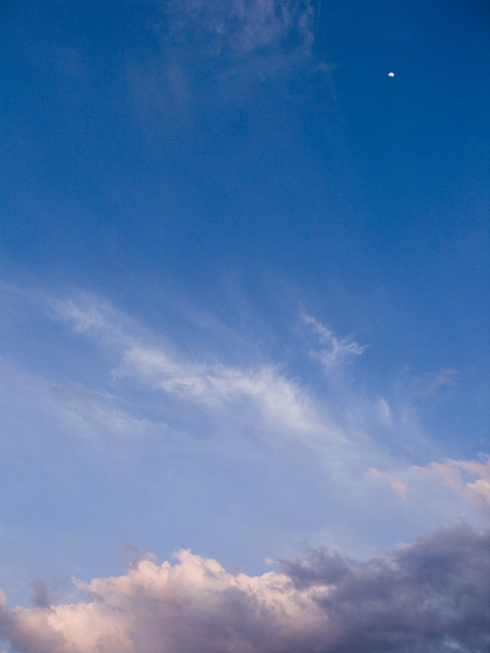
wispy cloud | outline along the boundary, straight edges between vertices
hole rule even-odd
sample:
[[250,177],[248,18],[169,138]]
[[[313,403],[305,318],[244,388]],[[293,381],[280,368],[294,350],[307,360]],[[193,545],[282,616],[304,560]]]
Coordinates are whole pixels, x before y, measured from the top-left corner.
[[404,499],[420,502],[425,494],[427,503],[436,500],[450,502],[456,502],[459,506],[460,514],[465,512],[464,507],[465,503],[476,510],[475,514],[482,513],[486,518],[490,511],[490,456],[486,454],[479,454],[479,460],[458,460],[446,459],[441,462],[432,462],[425,466],[410,466],[394,468],[388,471],[383,471],[373,468],[367,472],[367,477],[372,481],[378,481],[388,484],[392,490]]
[[211,110],[213,116],[217,104],[221,106],[242,101],[249,96],[254,84],[286,78],[294,70],[300,69],[329,76],[332,67],[312,57],[312,45],[314,41],[315,20],[320,3],[314,0],[167,0],[159,3],[164,19],[152,25],[159,37],[160,53],[149,57],[147,63],[127,60],[128,81],[143,128],[149,135],[159,133],[167,119],[171,121],[173,134],[176,124],[193,124],[194,112]]
[[417,472],[434,477],[440,478],[449,489],[463,495],[476,507],[486,512],[490,511],[490,456],[481,454],[481,461],[469,460],[460,460],[460,461],[448,459],[441,463],[432,463],[428,466],[424,468],[418,467],[414,468]]
[[376,469],[372,468],[367,473],[368,478],[377,479],[382,479],[387,482],[390,486],[400,497],[404,499],[406,494],[407,489],[407,485],[401,480],[394,475],[389,473],[383,473]]
[[433,379],[429,385],[425,389],[414,392],[414,395],[419,397],[426,398],[434,396],[435,391],[441,386],[445,386],[450,385],[454,382],[454,376],[457,375],[457,371],[453,369],[443,369],[436,373],[437,374],[432,374]]
[[[370,402],[350,391],[342,392],[338,370],[363,354],[366,348],[350,338],[339,336],[310,315],[303,315],[303,322],[316,341],[309,354],[319,359],[328,374],[332,374],[335,387],[333,406],[327,396],[320,396],[272,362],[259,363],[253,366],[230,366],[201,351],[199,357],[186,355],[171,342],[146,330],[103,301],[87,295],[52,303],[54,315],[77,333],[98,343],[109,365],[107,373],[112,380],[114,393],[120,392],[121,384],[129,382],[156,396],[168,397],[181,405],[180,418],[198,411],[201,432],[208,430],[212,439],[231,438],[236,442],[242,440],[250,445],[250,433],[266,447],[288,438],[315,453],[327,476],[338,487],[328,490],[342,496],[342,501],[353,492],[369,491],[376,479],[384,482],[415,511],[413,496],[414,488],[428,487],[434,480],[423,480],[416,467],[402,464],[383,450],[379,433],[384,430],[392,443],[396,439],[424,442],[414,416],[393,408],[385,398]],[[90,396],[72,413],[72,419],[82,423],[87,431],[93,423],[105,424],[116,433],[151,431],[151,421],[135,418],[105,401],[103,410],[99,395]],[[440,516],[450,516],[441,499]],[[478,491],[483,497],[485,480],[478,484]],[[84,413],[90,409],[93,413],[90,418]],[[469,491],[477,493],[477,486]]]
[[333,331],[319,322],[311,316],[305,315],[303,317],[305,323],[309,325],[317,337],[321,347],[315,350],[312,350],[312,354],[320,358],[325,367],[329,370],[353,358],[362,354],[367,346],[360,346],[354,341],[347,338],[338,338]]
[[[403,464],[389,453],[382,443],[380,433],[385,432],[391,448],[395,439],[424,444],[414,416],[393,408],[385,398],[371,402],[352,391],[342,390],[341,368],[363,354],[365,347],[351,339],[338,336],[311,316],[304,316],[303,322],[316,340],[309,353],[320,360],[335,387],[330,401],[328,387],[324,396],[320,396],[311,388],[269,361],[251,366],[230,366],[201,351],[199,358],[186,355],[173,344],[146,331],[108,305],[88,296],[56,303],[57,318],[70,325],[74,331],[98,343],[111,366],[107,372],[114,384],[114,392],[128,382],[155,396],[168,397],[180,405],[179,420],[182,424],[195,413],[198,426],[188,423],[189,430],[206,436],[208,444],[221,442],[220,458],[231,445],[251,451],[272,464],[277,446],[299,446],[310,462],[317,483],[333,502],[330,519],[336,520],[341,512],[358,510],[359,497],[363,496],[368,510],[369,499],[391,503],[381,488],[387,484],[403,503],[403,508],[395,503],[388,509],[398,515],[398,525],[402,509],[409,522],[421,519],[419,495],[435,484],[432,477],[423,478],[409,462]],[[438,521],[459,514],[464,502],[454,499],[441,487],[436,499],[423,508],[428,520]],[[167,414],[167,427],[172,429],[172,416]],[[108,412],[107,419],[113,419],[115,429],[118,420]],[[98,408],[91,420],[101,419]],[[469,506],[465,514],[471,519],[473,514]],[[290,456],[283,451],[283,464]],[[372,517],[375,521],[381,518],[379,514]]]
[[107,393],[97,392],[84,387],[51,385],[50,394],[52,401],[56,404],[58,416],[63,428],[67,432],[97,441],[103,440],[105,435],[111,438],[136,440],[149,431],[152,426],[148,419],[136,418],[120,407],[118,398]]
[[177,653],[184,650],[189,653],[233,653],[336,652],[419,651],[423,653],[458,650],[468,651],[487,650],[488,644],[490,565],[490,535],[476,533],[467,526],[461,525],[421,538],[412,546],[405,545],[391,551],[384,557],[361,563],[321,550],[313,551],[306,560],[285,560],[278,570],[256,577],[228,574],[218,562],[180,551],[176,565],[165,562],[159,566],[149,558],[137,561],[125,576],[95,579],[89,584],[77,583],[89,599],[85,601],[49,605],[50,594],[44,583],[37,584],[38,607],[8,609],[3,601],[0,613],[0,633],[18,652],[27,653],[66,653],[73,650],[83,653],[101,650],[111,653]]
[[313,39],[313,23],[315,12],[314,4],[309,0],[188,0],[176,2],[171,0],[162,4],[164,13],[171,18],[171,33],[173,37],[186,38],[190,33],[199,34],[200,38],[196,39],[209,55],[216,56],[226,50],[233,55],[242,57],[255,51],[281,47],[287,47],[286,40],[292,36],[295,47],[308,51]]
[[230,367],[218,362],[209,362],[204,359],[200,362],[187,359],[170,344],[147,333],[145,337],[132,333],[121,324],[123,318],[107,306],[90,300],[84,305],[71,301],[56,304],[57,315],[71,324],[74,330],[108,346],[117,357],[117,363],[113,369],[112,376],[117,379],[132,378],[152,389],[193,403],[205,409],[215,412],[227,408],[237,408],[236,403],[245,400],[253,402],[256,414],[266,421],[288,431],[313,432],[321,427],[312,402],[296,383],[279,372],[276,366],[268,364],[248,369]]

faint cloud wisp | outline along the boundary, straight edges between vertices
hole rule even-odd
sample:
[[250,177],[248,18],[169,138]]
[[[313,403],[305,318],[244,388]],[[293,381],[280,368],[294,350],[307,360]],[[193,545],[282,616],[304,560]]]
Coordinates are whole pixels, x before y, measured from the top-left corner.
[[362,355],[367,346],[359,346],[356,342],[346,338],[337,338],[333,331],[323,325],[314,318],[305,314],[303,317],[304,322],[309,325],[317,337],[322,348],[312,352],[313,355],[318,356],[327,370],[329,370],[341,364],[346,362],[356,356]]

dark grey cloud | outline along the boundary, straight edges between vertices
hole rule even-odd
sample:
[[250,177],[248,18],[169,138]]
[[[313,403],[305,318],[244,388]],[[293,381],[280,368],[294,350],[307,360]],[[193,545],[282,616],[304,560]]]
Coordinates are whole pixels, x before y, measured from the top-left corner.
[[415,545],[390,552],[384,559],[375,559],[365,564],[350,563],[338,555],[330,555],[325,552],[315,552],[302,562],[283,562],[282,569],[298,587],[323,585],[332,588],[327,596],[317,599],[329,620],[333,620],[339,630],[338,641],[326,647],[325,651],[432,651],[453,650],[490,651],[490,534],[477,534],[469,526],[462,524],[419,539]]

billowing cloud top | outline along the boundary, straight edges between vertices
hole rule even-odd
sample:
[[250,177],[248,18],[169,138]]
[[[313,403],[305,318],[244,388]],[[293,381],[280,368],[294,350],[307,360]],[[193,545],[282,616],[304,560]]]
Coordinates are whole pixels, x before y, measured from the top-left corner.
[[355,563],[337,554],[315,551],[304,561],[285,560],[277,571],[254,577],[228,574],[219,563],[182,551],[177,555],[178,565],[165,562],[159,567],[151,558],[138,560],[124,577],[95,579],[89,585],[77,584],[88,596],[87,601],[49,605],[43,600],[40,607],[8,609],[4,600],[1,615],[1,634],[19,651],[26,653],[179,653],[269,653],[370,652],[488,651],[490,646],[490,534],[478,534],[467,526],[460,525],[421,539],[412,546],[407,545],[366,563]]

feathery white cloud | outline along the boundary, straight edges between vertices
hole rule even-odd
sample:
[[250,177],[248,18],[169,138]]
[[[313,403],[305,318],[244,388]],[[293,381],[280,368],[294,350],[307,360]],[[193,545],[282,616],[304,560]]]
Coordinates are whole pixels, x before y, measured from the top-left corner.
[[[151,335],[139,336],[122,327],[123,318],[108,307],[90,300],[85,306],[72,300],[65,303],[56,303],[57,315],[71,324],[75,331],[92,338],[115,351],[118,361],[112,372],[114,378],[132,378],[152,389],[163,392],[193,403],[211,412],[218,412],[227,408],[236,409],[239,402],[245,400],[253,402],[252,414],[266,423],[287,432],[295,431],[300,434],[310,434],[319,433],[332,439],[345,440],[338,429],[325,423],[312,400],[297,383],[280,373],[276,366],[266,364],[248,369],[233,368],[220,363],[198,362],[187,359],[170,344],[160,340],[158,345],[151,342]],[[345,345],[331,334],[332,341],[338,345],[334,355],[338,365],[345,357],[344,349],[352,352],[352,343]],[[354,344],[355,354],[359,348]]]
[[338,338],[333,331],[323,325],[311,316],[303,315],[304,322],[310,326],[317,337],[321,347],[316,350],[312,350],[312,355],[317,356],[322,362],[328,371],[329,370],[343,363],[356,356],[362,355],[367,346],[360,346],[354,341],[347,338]]

